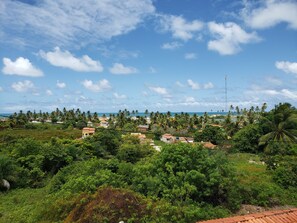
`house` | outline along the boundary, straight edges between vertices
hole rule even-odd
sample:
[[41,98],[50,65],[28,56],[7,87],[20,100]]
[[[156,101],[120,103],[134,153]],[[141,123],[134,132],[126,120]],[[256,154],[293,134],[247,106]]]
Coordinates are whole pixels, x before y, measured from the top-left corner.
[[34,121],[31,121],[31,123],[36,124],[40,124],[41,122],[36,120],[32,120]]
[[199,223],[296,223],[297,221],[297,208],[293,208],[293,209],[284,210],[268,211],[252,214],[245,215],[219,219],[196,222]]
[[146,122],[147,124],[151,124],[151,120],[150,117],[146,117]]
[[205,148],[209,149],[213,149],[217,146],[213,144],[214,143],[208,142],[201,142],[202,146]]
[[88,121],[87,124],[88,127],[93,127],[93,123],[90,121]]
[[82,134],[82,138],[85,138],[94,134],[95,132],[95,128],[85,127],[84,129],[83,127]]
[[140,141],[140,143],[142,143],[146,141],[146,135],[145,135],[141,133],[131,133],[131,135],[137,137]]
[[191,137],[185,137],[173,136],[170,134],[166,134],[162,135],[162,136],[160,140],[166,143],[180,143],[178,142],[185,143],[193,143],[194,141],[195,140]]
[[176,142],[188,143],[186,137],[176,137],[175,141],[176,139]]
[[190,143],[194,143],[194,138],[190,137],[186,137],[187,142]]
[[210,126],[215,127],[222,128],[223,126],[219,124],[210,124]]
[[147,132],[149,128],[149,126],[147,125],[139,125],[138,127],[138,131],[141,132]]
[[176,138],[177,137],[175,137],[170,134],[163,134],[160,140],[166,143],[174,143]]
[[100,127],[108,128],[109,124],[107,121],[101,121],[100,123]]

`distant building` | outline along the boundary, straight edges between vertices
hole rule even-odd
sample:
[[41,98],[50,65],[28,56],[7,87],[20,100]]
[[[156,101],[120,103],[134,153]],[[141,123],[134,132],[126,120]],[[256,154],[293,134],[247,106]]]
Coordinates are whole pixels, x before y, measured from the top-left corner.
[[149,128],[149,126],[147,125],[139,125],[138,127],[138,131],[141,132],[147,132]]
[[42,122],[34,120],[32,121],[31,122],[31,123],[36,124],[40,124]]
[[166,143],[174,143],[175,141],[175,137],[170,134],[163,134],[160,140]]
[[175,141],[177,142],[188,143],[186,139],[186,137],[176,137]]
[[109,124],[108,121],[101,121],[100,123],[100,127],[108,128]]
[[146,135],[145,135],[141,133],[131,133],[131,135],[137,137],[141,142],[141,140],[145,140],[146,139]]
[[210,126],[216,127],[223,128],[223,126],[219,124],[210,124]]
[[216,147],[216,145],[210,142],[201,142],[201,143],[204,148],[211,149],[215,149]]
[[85,127],[84,129],[83,127],[82,134],[82,138],[85,138],[89,136],[94,135],[95,131],[95,128]]
[[88,127],[93,127],[93,123],[90,121],[88,121],[87,124]]
[[194,141],[195,140],[191,137],[176,137],[175,142],[189,143],[193,143]]
[[190,143],[194,143],[194,138],[190,137],[186,137],[187,142]]
[[178,142],[185,143],[193,143],[194,141],[195,140],[191,137],[184,137],[174,136],[170,134],[166,134],[162,135],[162,136],[160,140],[166,143],[180,143]]

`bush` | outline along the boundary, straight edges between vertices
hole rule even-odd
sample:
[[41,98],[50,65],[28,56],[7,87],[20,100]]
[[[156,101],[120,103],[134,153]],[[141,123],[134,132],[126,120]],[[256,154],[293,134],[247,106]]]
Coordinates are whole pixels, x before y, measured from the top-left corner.
[[221,143],[226,139],[226,136],[224,132],[221,128],[209,125],[207,125],[202,131],[202,132],[197,131],[194,136],[194,140],[197,142],[201,142],[202,141],[206,142],[209,141],[212,143],[217,145]]
[[123,189],[116,189],[109,187],[103,187],[98,190],[94,195],[83,195],[77,200],[75,208],[72,210],[64,222],[74,222],[81,223],[85,222],[94,223],[100,222],[117,223],[121,221],[128,222],[144,222],[145,217],[150,215],[148,208],[147,209],[148,204],[145,199],[145,198],[135,192]]
[[161,198],[165,198],[173,202],[185,202],[190,201],[210,203],[214,205],[221,205],[219,204],[229,205],[237,208],[241,201],[237,191],[237,185],[232,168],[228,163],[224,154],[220,152],[214,152],[204,149],[200,146],[195,146],[184,144],[178,144],[176,145],[170,145],[163,147],[162,151],[148,162],[141,163],[137,163],[134,169],[134,176],[132,185],[135,190],[147,195]]
[[77,162],[67,166],[59,171],[52,179],[50,185],[50,192],[61,193],[61,194],[66,193],[74,194],[84,192],[95,192],[98,187],[104,185],[108,185],[116,187],[123,187],[126,185],[124,179],[119,175],[117,173],[119,162],[115,159],[108,160],[98,159],[94,159],[87,161]]
[[258,143],[259,145],[259,139],[261,136],[261,131],[258,125],[256,124],[251,124],[247,126],[246,126],[240,130],[234,135],[232,139],[233,141],[233,149],[236,151],[247,152],[251,153],[255,153],[259,152],[259,148]]

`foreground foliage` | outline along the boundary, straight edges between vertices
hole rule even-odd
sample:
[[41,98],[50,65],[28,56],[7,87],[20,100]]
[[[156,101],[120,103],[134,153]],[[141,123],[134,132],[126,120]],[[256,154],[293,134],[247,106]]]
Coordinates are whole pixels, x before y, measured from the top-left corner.
[[[156,152],[147,144],[141,144],[139,139],[129,135],[123,136],[117,128],[121,125],[128,131],[136,128],[136,121],[129,122],[128,112],[121,112],[114,129],[98,129],[94,136],[83,140],[75,139],[71,124],[68,132],[64,132],[55,125],[40,124],[36,129],[26,123],[34,113],[15,115],[12,118],[16,125],[25,124],[30,130],[7,129],[0,132],[0,180],[5,179],[11,184],[11,190],[0,187],[0,222],[138,222],[195,222],[199,220],[224,217],[238,210],[243,203],[268,207],[283,205],[297,205],[297,178],[296,109],[287,103],[277,105],[272,111],[265,113],[264,110],[254,113],[252,107],[244,118],[237,117],[234,124],[230,112],[220,127],[208,125],[209,117],[205,114],[199,118],[185,114],[176,115],[176,119],[172,119],[170,114],[151,114],[154,129],[156,137],[170,125],[169,131],[196,132],[195,137],[197,141],[210,141],[218,144],[233,136],[227,146],[217,150],[208,150],[197,144],[186,144],[162,145],[161,152]],[[52,112],[52,118],[57,115],[68,123],[72,122],[84,126],[84,123],[78,123],[80,117],[86,117],[79,111]],[[202,126],[199,131],[195,130],[195,126]],[[95,119],[89,113],[90,121]]]

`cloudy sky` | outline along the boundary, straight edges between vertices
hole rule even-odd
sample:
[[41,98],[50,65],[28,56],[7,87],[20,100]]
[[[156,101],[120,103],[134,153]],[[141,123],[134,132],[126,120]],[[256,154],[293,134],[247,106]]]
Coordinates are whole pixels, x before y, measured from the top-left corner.
[[0,5],[0,55],[1,59],[0,84],[0,112],[13,112],[23,110],[51,111],[57,107],[79,108],[85,111],[112,112],[121,109],[159,111],[215,111],[225,109],[225,79],[227,75],[228,103],[235,106],[246,107],[261,105],[265,102],[271,107],[280,102],[288,102],[297,107],[297,0],[291,0],[173,0],[30,0],[1,0]]

